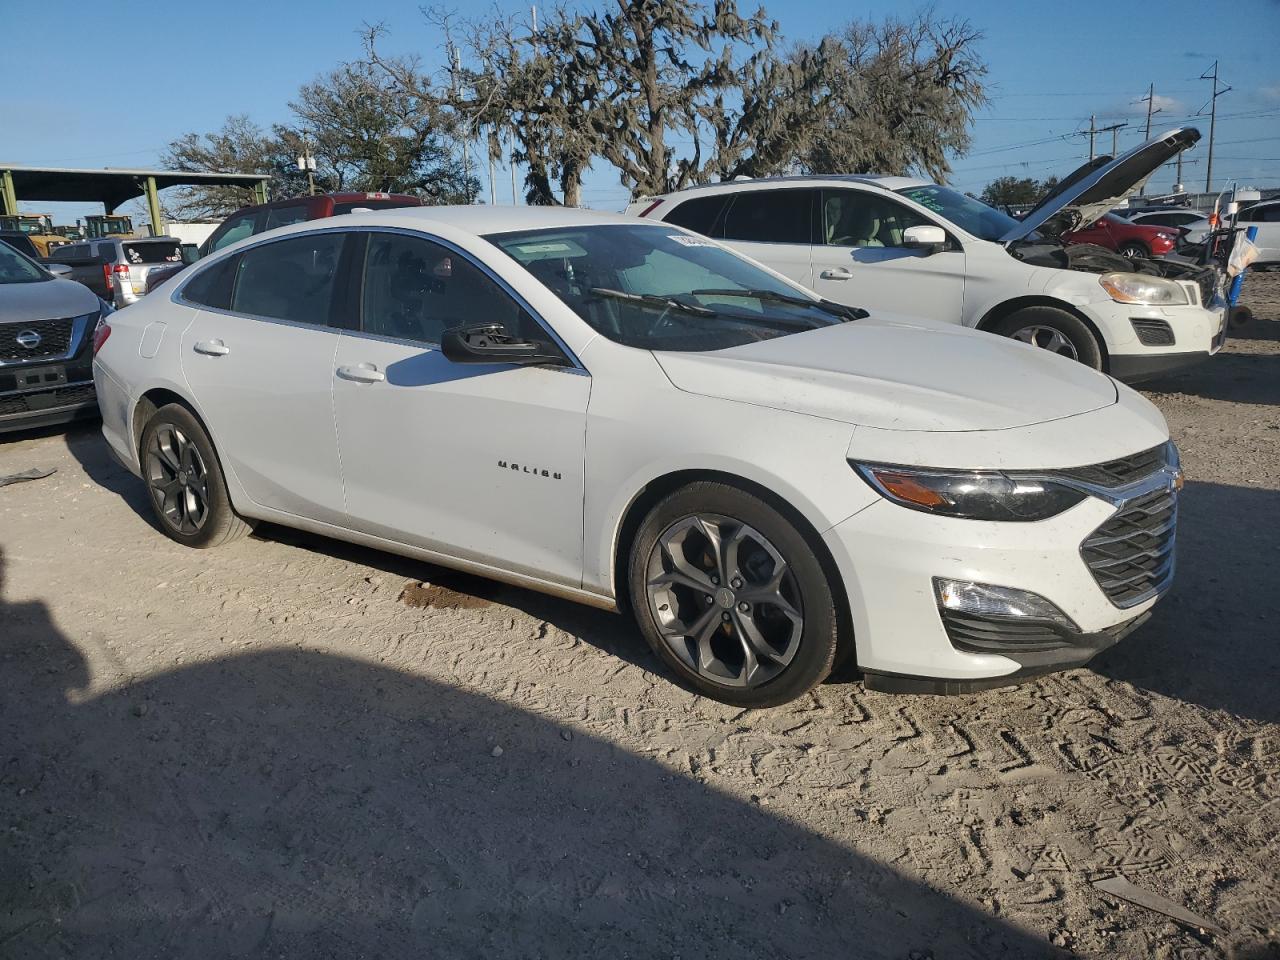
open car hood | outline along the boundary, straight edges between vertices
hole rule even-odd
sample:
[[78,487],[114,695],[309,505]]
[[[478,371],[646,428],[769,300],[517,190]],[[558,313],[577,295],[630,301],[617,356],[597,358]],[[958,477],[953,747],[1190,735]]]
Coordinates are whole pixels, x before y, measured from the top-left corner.
[[1104,156],[1089,161],[1063,180],[1012,229],[999,239],[1003,243],[1023,239],[1046,223],[1049,219],[1068,209],[1079,216],[1069,229],[1093,223],[1106,213],[1118,206],[1130,195],[1140,190],[1152,174],[1162,165],[1197,142],[1201,135],[1197,128],[1186,127],[1175,129],[1152,139],[1115,158]]

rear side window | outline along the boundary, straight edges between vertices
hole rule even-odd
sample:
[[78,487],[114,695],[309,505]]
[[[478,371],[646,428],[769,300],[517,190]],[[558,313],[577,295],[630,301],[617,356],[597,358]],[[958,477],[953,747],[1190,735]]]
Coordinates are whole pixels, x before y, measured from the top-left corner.
[[284,206],[270,209],[267,214],[264,230],[269,230],[279,227],[306,221],[308,217],[306,204],[297,204],[290,206]]
[[290,238],[253,247],[242,254],[231,306],[235,312],[276,319],[320,325],[329,323],[333,290],[341,251],[346,233],[326,232]]
[[177,241],[152,241],[136,243],[122,243],[124,262],[132,264],[152,264],[181,262],[181,244]]
[[222,259],[200,270],[183,288],[182,297],[191,303],[218,309],[229,309],[231,301],[233,283],[240,257],[236,254]]
[[252,235],[255,215],[255,212],[229,218],[223,225],[224,232],[216,238],[211,246],[210,251],[215,251]]
[[811,244],[811,219],[814,191],[810,189],[778,189],[732,194],[731,205],[725,215],[723,235],[724,239],[751,242]]
[[719,226],[717,222],[729,196],[722,194],[690,199],[680,203],[662,220],[708,236],[719,236],[716,232]]

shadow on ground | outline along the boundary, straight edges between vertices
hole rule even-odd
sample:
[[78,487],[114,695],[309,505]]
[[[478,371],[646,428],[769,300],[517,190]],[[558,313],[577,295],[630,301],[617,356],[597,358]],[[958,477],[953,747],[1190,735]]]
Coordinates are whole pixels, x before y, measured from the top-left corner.
[[93,694],[82,643],[61,633],[42,602],[5,603],[0,556],[0,764],[0,943],[6,956],[321,957],[903,957],[914,948],[941,957],[1045,956],[1048,944],[761,809],[604,742],[492,700],[354,660],[307,652],[272,652],[192,665]]
[[1092,662],[1092,670],[1177,699],[1268,722],[1280,722],[1280,633],[1280,492],[1204,482],[1189,482],[1180,497],[1177,538],[1178,565],[1172,590],[1155,608],[1150,622]]

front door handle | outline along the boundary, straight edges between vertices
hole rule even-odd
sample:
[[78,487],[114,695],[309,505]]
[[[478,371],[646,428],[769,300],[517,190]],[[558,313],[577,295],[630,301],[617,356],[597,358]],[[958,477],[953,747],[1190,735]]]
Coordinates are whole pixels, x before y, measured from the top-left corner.
[[344,379],[356,382],[367,383],[383,382],[386,378],[385,374],[374,365],[369,363],[362,363],[355,365],[339,366],[336,372],[338,376]]
[[823,270],[820,274],[820,279],[837,280],[848,280],[854,276],[847,268],[841,267]]
[[229,353],[229,349],[221,339],[197,341],[192,348],[199,353],[211,356],[223,356]]

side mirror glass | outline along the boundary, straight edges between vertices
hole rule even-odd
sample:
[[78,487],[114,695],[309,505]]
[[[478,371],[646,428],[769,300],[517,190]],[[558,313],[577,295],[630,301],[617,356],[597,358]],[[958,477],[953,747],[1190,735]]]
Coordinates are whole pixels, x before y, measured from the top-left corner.
[[903,235],[903,245],[910,248],[926,249],[932,252],[937,252],[945,248],[947,241],[945,230],[937,225],[918,225],[906,228]]
[[442,333],[441,348],[444,355],[450,362],[463,363],[538,365],[542,364],[563,365],[565,359],[545,344],[535,341],[520,340],[507,335],[503,326],[499,324],[485,324],[475,326],[450,328]]
[[57,278],[64,278],[69,277],[72,273],[72,268],[66,265],[58,263],[47,263],[43,265],[47,271]]
[[181,245],[181,254],[182,262],[188,265],[194,263],[202,257],[198,247],[195,244],[185,243]]

